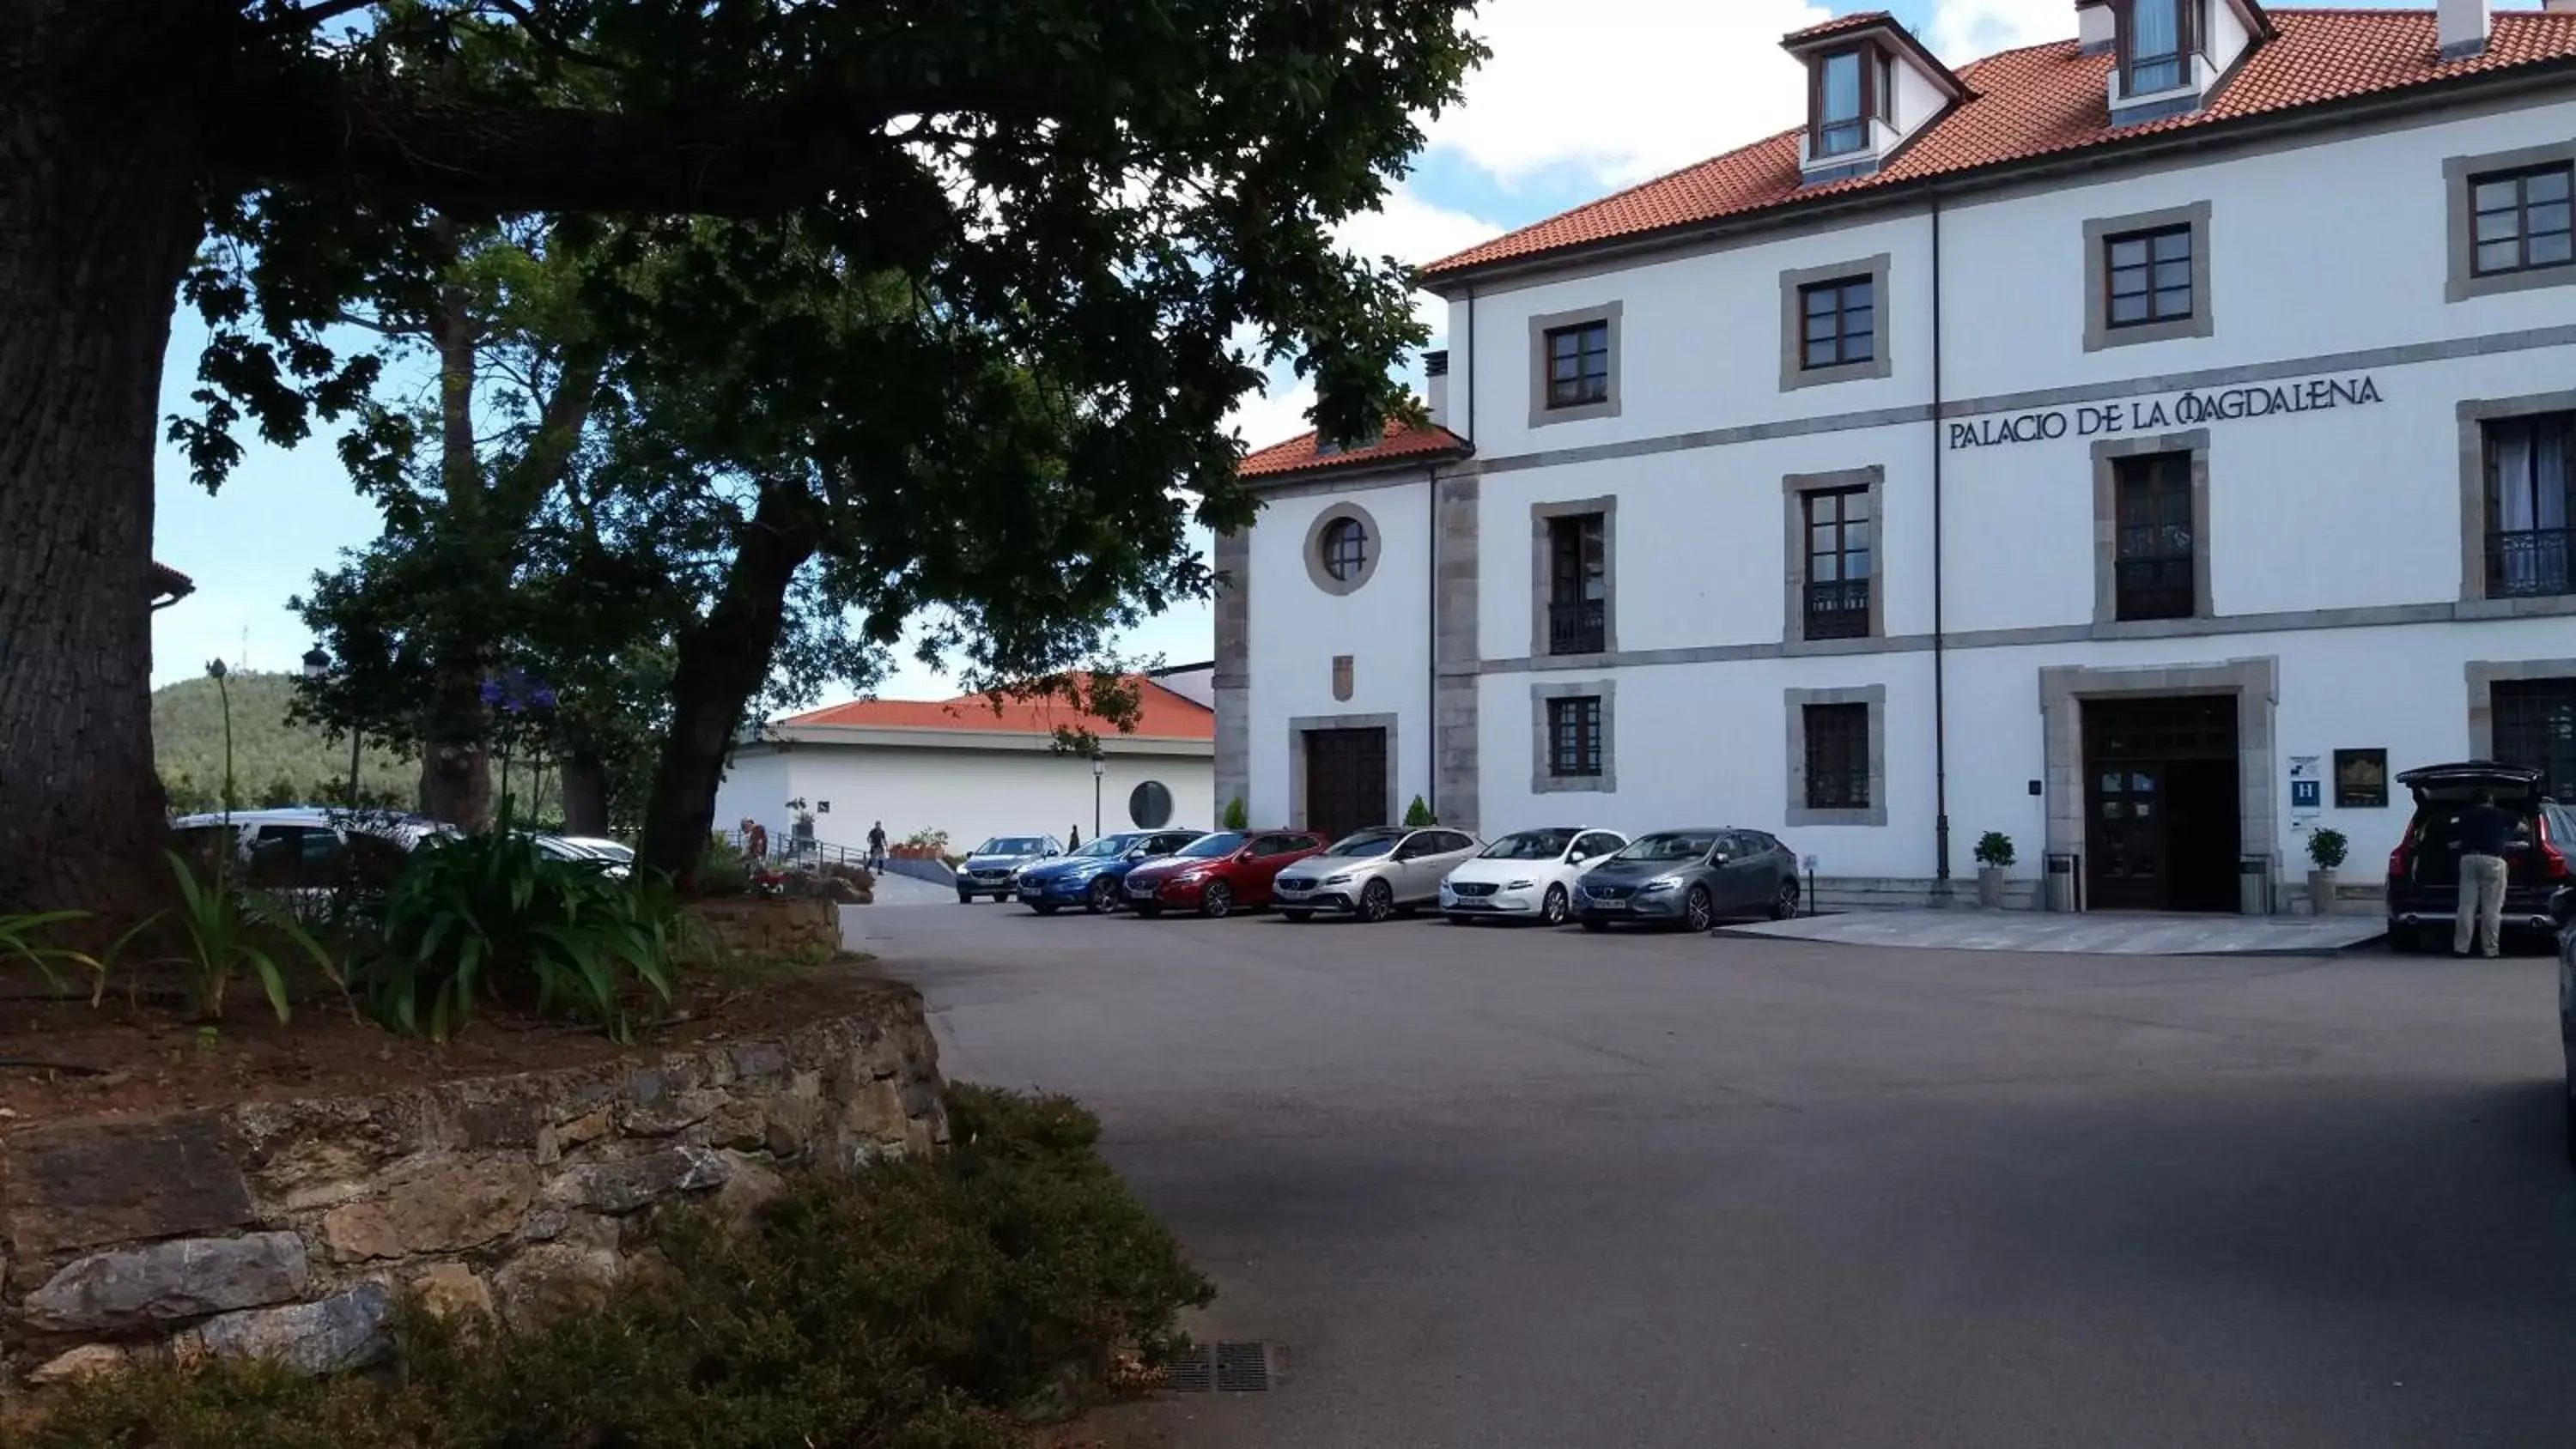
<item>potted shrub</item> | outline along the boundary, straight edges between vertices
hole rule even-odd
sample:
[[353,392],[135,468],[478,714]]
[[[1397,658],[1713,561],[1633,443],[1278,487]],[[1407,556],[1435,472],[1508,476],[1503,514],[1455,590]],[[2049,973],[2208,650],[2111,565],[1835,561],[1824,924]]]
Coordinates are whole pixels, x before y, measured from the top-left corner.
[[2320,827],[2310,832],[2307,848],[2313,866],[2308,876],[2308,892],[2313,916],[2331,915],[2335,908],[2336,870],[2345,860],[2349,842],[2343,833],[2330,827]]
[[1984,832],[1972,851],[1978,864],[1978,886],[1980,905],[1986,908],[1998,908],[2003,905],[2005,885],[2009,869],[2016,860],[2014,842],[2001,831]]

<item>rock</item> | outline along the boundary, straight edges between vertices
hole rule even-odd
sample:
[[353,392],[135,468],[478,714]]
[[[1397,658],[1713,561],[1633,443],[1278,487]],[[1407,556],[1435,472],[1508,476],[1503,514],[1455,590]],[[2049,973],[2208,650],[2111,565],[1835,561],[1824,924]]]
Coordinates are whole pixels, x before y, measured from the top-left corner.
[[901,1088],[894,1080],[887,1079],[868,1082],[855,1091],[843,1108],[841,1125],[850,1130],[883,1142],[897,1142],[903,1139],[910,1113]]
[[729,1177],[718,1192],[715,1200],[719,1211],[736,1223],[746,1222],[763,1207],[785,1193],[788,1185],[780,1174],[751,1159],[736,1157],[728,1163]]
[[228,1146],[219,1117],[202,1111],[136,1121],[34,1128],[12,1133],[0,1146],[0,1181],[7,1182],[7,1237],[20,1261],[70,1249],[128,1241],[218,1234],[251,1223],[254,1214],[247,1186]]
[[789,1062],[785,1052],[777,1045],[770,1043],[745,1043],[733,1046],[730,1051],[733,1072],[738,1080],[755,1081],[778,1076],[787,1070]]
[[121,1348],[103,1344],[85,1344],[73,1348],[47,1361],[30,1372],[26,1381],[33,1387],[48,1387],[82,1379],[123,1373],[132,1366],[127,1355]]
[[303,1239],[291,1232],[271,1232],[224,1239],[188,1239],[84,1257],[66,1266],[25,1299],[23,1310],[26,1326],[41,1333],[121,1329],[288,1301],[304,1293],[310,1277]]
[[587,1207],[607,1213],[628,1213],[671,1194],[701,1191],[722,1185],[730,1172],[723,1155],[704,1148],[677,1146],[632,1158],[584,1164],[550,1182],[545,1190],[550,1201]]
[[668,1137],[705,1120],[730,1101],[724,1093],[706,1088],[691,1088],[675,1093],[666,1093],[629,1105],[620,1116],[620,1125],[626,1134],[637,1137]]
[[246,1104],[230,1109],[230,1125],[242,1144],[241,1163],[263,1198],[290,1212],[325,1205],[359,1194],[359,1181],[430,1145],[436,1135],[424,1099],[415,1093],[390,1097],[303,1100]]
[[217,1356],[271,1358],[302,1374],[321,1374],[367,1366],[383,1356],[390,1344],[385,1326],[393,1295],[382,1283],[365,1283],[313,1303],[232,1313],[208,1320],[195,1331],[195,1342],[206,1352]]
[[449,1164],[397,1184],[382,1196],[332,1209],[322,1220],[322,1237],[336,1256],[344,1260],[400,1257],[476,1247],[512,1233],[537,1194],[537,1173],[530,1163],[505,1157]]
[[782,1161],[793,1160],[805,1151],[805,1136],[793,1123],[773,1117],[766,1122],[762,1145],[771,1154]]
[[525,1325],[532,1317],[550,1312],[595,1308],[604,1302],[622,1267],[618,1256],[613,1250],[554,1243],[533,1246],[500,1268],[493,1276],[492,1289],[504,1316],[515,1325]]
[[607,1135],[612,1125],[610,1109],[604,1105],[571,1119],[554,1124],[556,1140],[562,1149],[567,1150],[587,1144]]
[[437,1318],[445,1319],[461,1314],[472,1316],[490,1315],[494,1310],[494,1300],[488,1285],[465,1264],[458,1262],[442,1262],[429,1266],[412,1279],[409,1286],[425,1311]]
[[728,1101],[705,1121],[703,1134],[709,1144],[746,1151],[763,1146],[768,1130],[766,1115],[756,1103],[741,1101]]

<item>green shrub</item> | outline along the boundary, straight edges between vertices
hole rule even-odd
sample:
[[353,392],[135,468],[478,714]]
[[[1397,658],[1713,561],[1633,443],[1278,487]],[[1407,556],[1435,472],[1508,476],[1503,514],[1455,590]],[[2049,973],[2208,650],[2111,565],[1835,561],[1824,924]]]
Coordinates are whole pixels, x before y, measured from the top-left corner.
[[2346,860],[2348,853],[2348,840],[2344,833],[2331,827],[2320,827],[2310,832],[2307,847],[2313,865],[2319,870],[2330,870],[2340,867]]
[[2016,848],[2011,838],[2002,832],[1990,830],[1984,833],[1976,843],[1973,850],[1974,858],[1980,865],[2001,868],[2010,868],[2016,862]]
[[1230,800],[1224,808],[1219,824],[1222,829],[1233,831],[1241,831],[1249,829],[1249,818],[1246,804],[1242,797],[1238,796]]
[[740,896],[749,892],[751,884],[751,865],[742,851],[722,834],[712,835],[692,875],[690,884],[695,893],[704,896]]
[[668,1002],[677,961],[694,930],[668,881],[648,871],[615,880],[594,864],[545,856],[527,835],[500,829],[419,850],[386,898],[381,953],[363,961],[355,974],[361,993],[378,1019],[396,1030],[444,1041],[469,1021],[479,999],[513,999],[543,1014],[567,1007],[623,1040],[631,1036],[627,1000],[637,986]]
[[339,979],[332,958],[296,918],[292,907],[273,895],[246,887],[220,866],[209,881],[202,881],[181,853],[165,852],[179,891],[178,924],[182,954],[176,957],[192,1014],[204,1020],[221,1019],[230,983],[244,973],[257,979],[280,1022],[291,1014],[281,956],[301,957],[326,976]]
[[1437,825],[1436,817],[1421,795],[1415,795],[1404,813],[1402,823],[1405,828],[1416,829]]
[[525,1327],[441,1325],[407,1309],[397,1320],[403,1372],[390,1380],[295,1381],[261,1366],[215,1365],[190,1374],[163,1369],[64,1390],[26,1449],[312,1449],[355,1443],[378,1449],[491,1449],[575,1445],[647,1449],[765,1449],[802,1444],[900,1449],[1021,1449],[1025,1413],[1068,1409],[1101,1392],[1115,1354],[1131,1346],[1155,1356],[1171,1344],[1178,1310],[1208,1300],[1210,1288],[1097,1152],[1098,1121],[1074,1103],[958,1087],[947,1098],[957,1145],[937,1158],[876,1165],[853,1179],[808,1175],[744,1226],[702,1212],[666,1214],[656,1227],[665,1269],[631,1274],[601,1306]]

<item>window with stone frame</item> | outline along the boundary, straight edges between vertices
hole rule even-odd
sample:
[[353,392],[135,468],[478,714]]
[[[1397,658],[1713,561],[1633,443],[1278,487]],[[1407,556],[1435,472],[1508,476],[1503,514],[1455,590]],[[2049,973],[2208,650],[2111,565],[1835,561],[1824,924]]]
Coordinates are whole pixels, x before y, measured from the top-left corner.
[[1559,778],[1595,778],[1603,773],[1604,745],[1603,702],[1599,696],[1576,696],[1548,699],[1548,773]]
[[1818,810],[1858,810],[1870,808],[1869,707],[1866,703],[1806,704],[1803,708],[1805,756],[1805,807]]
[[2190,453],[2172,452],[2121,458],[2113,462],[2116,493],[2115,616],[2120,621],[2189,618],[2196,614],[2197,593]]
[[2559,596],[2576,592],[2570,565],[2571,542],[2576,540],[2576,413],[2557,412],[2488,420],[2482,424],[2486,486],[2485,525],[2486,593],[2489,598]]

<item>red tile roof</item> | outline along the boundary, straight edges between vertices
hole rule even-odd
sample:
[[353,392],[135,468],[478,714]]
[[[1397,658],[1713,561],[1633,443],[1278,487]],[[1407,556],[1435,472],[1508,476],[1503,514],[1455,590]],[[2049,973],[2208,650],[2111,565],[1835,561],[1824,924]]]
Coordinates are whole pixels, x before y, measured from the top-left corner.
[[192,580],[186,574],[152,560],[148,565],[147,580],[151,599],[168,599],[172,602],[193,592],[195,587]]
[[1381,441],[1371,446],[1326,454],[1317,452],[1317,433],[1310,432],[1248,454],[1239,468],[1240,478],[1269,478],[1358,465],[1382,465],[1389,462],[1459,455],[1469,450],[1465,440],[1437,425],[1410,426],[1393,419],[1386,423]]
[[2109,122],[2106,93],[2112,54],[2079,55],[2073,40],[2005,52],[1966,67],[1960,78],[1978,94],[1943,115],[1875,174],[1822,185],[1801,185],[1798,130],[1789,131],[1567,212],[1428,265],[1422,275],[1432,279],[1488,264],[1537,256],[1941,176],[2119,143],[2511,68],[2576,60],[2576,12],[2497,12],[2484,54],[2448,63],[2439,58],[2435,15],[2430,11],[2270,9],[2275,38],[2258,43],[2205,108],[2189,114],[2115,128]]
[[1794,46],[1863,26],[1888,22],[1893,19],[1889,12],[1882,10],[1872,10],[1839,17],[1787,34],[1783,37],[1782,45]]
[[935,701],[862,700],[791,716],[779,722],[784,727],[934,730],[1019,735],[1050,735],[1059,727],[1090,732],[1102,738],[1213,740],[1213,711],[1140,675],[1127,677],[1139,696],[1139,712],[1134,733],[1125,735],[1105,719],[1079,711],[1063,698],[1004,699],[999,706],[982,694]]

